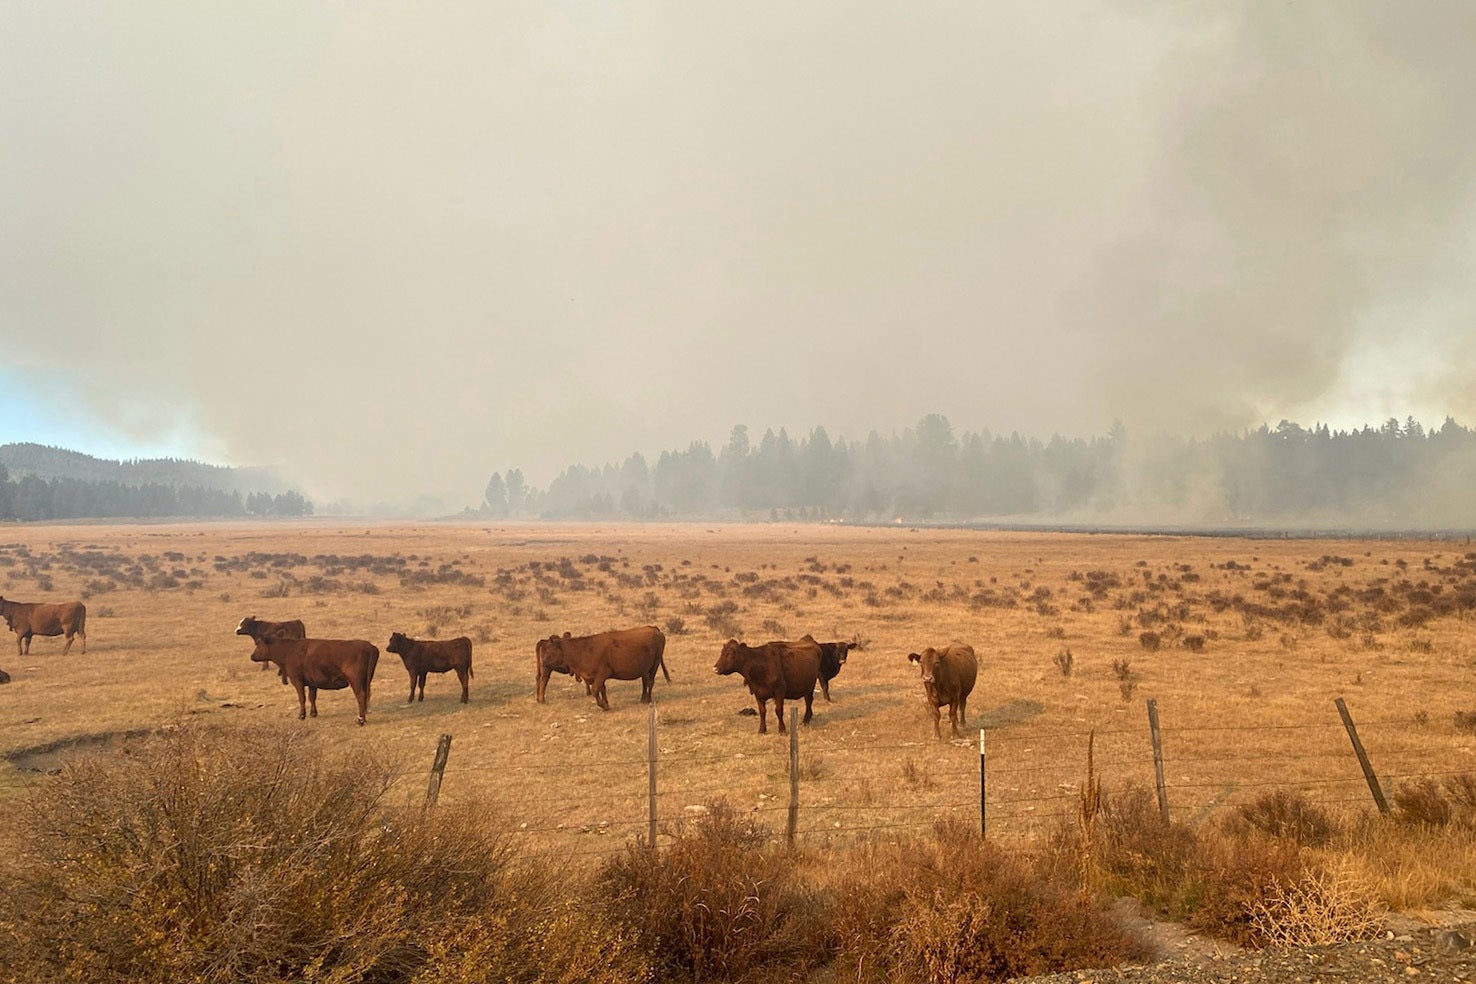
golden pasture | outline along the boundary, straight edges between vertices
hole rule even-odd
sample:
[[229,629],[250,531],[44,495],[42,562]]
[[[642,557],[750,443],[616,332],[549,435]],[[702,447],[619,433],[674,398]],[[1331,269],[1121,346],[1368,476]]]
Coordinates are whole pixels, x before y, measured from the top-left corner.
[[[647,714],[636,682],[610,682],[611,711],[602,713],[570,677],[554,676],[545,705],[534,701],[534,641],[553,632],[587,633],[650,622],[664,628],[671,681],[656,680],[659,812],[665,823],[720,795],[783,828],[789,791],[787,739],[738,712],[754,703],[738,678],[714,675],[713,660],[731,634],[753,643],[802,635],[862,642],[801,734],[801,836],[822,841],[931,823],[943,814],[978,819],[978,728],[985,727],[991,836],[1032,837],[1072,810],[1093,733],[1095,766],[1107,790],[1154,779],[1145,700],[1159,704],[1170,807],[1178,819],[1208,818],[1273,787],[1353,810],[1373,805],[1332,701],[1345,696],[1374,765],[1391,790],[1412,777],[1476,771],[1476,735],[1457,726],[1457,712],[1476,711],[1476,555],[1465,541],[1217,538],[992,532],[774,524],[614,525],[362,524],[322,519],[294,524],[20,526],[0,530],[0,596],[23,601],[86,599],[89,649],[60,656],[60,638],[35,638],[29,656],[17,656],[8,632],[0,641],[0,664],[14,680],[0,690],[0,793],[36,780],[67,744],[194,719],[314,729],[333,745],[374,747],[400,764],[405,801],[420,799],[439,734],[454,736],[442,799],[474,800],[527,836],[528,850],[603,854],[644,830],[647,806]],[[368,639],[382,649],[393,630],[423,639],[470,635],[474,645],[471,703],[461,706],[453,673],[430,678],[424,703],[405,704],[409,682],[397,656],[381,653],[366,727],[358,728],[349,691],[319,693],[319,718],[298,723],[294,692],[248,659],[251,644],[233,630],[244,615],[304,619],[311,637]],[[909,652],[953,641],[972,643],[982,662],[965,741],[936,741]]]

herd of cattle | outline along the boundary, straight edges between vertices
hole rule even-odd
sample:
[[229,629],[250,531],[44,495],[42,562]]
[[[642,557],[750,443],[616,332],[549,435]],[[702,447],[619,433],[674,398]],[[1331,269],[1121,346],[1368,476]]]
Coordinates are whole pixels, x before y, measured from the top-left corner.
[[[302,620],[268,621],[247,615],[235,630],[253,641],[252,661],[276,665],[281,682],[296,688],[300,719],[317,716],[316,691],[350,689],[358,704],[357,724],[364,725],[380,650],[369,641],[309,638]],[[807,634],[800,639],[753,646],[731,639],[723,646],[713,670],[720,675],[740,674],[757,703],[760,733],[767,733],[767,703],[773,701],[779,733],[785,733],[784,700],[805,700],[804,723],[812,719],[816,685],[829,702],[829,683],[838,675],[855,643],[817,641]],[[538,640],[535,647],[537,702],[543,703],[551,674],[566,674],[581,682],[600,708],[608,711],[607,680],[641,680],[641,703],[650,703],[657,670],[670,682],[665,662],[665,635],[653,625],[576,637],[567,632]],[[966,723],[966,705],[977,675],[977,659],[971,646],[954,644],[908,655],[919,666],[925,698],[934,720],[935,735],[941,738],[941,707],[948,706],[952,736],[960,736],[959,726]],[[416,640],[394,631],[385,649],[400,656],[411,681],[408,701],[423,700],[427,675],[455,671],[461,686],[461,703],[468,703],[472,665],[471,639]],[[82,653],[86,652],[85,607],[80,601],[51,604],[21,603],[0,598],[0,614],[17,637],[18,655],[28,654],[31,637],[66,635],[65,655],[76,635],[82,638]]]
[[[251,660],[277,665],[282,681],[294,685],[299,699],[299,719],[316,715],[316,691],[350,688],[358,701],[358,724],[364,724],[379,649],[365,640],[309,639],[302,621],[270,622],[248,615],[235,630],[255,642]],[[574,677],[602,710],[609,710],[606,686],[608,680],[641,680],[641,703],[650,703],[657,670],[670,682],[665,660],[666,637],[658,627],[649,625],[576,637],[567,632],[536,641],[536,701],[545,703],[547,684],[554,672]],[[757,703],[760,733],[767,733],[767,705],[772,699],[780,733],[785,733],[784,700],[805,700],[804,723],[812,719],[816,685],[829,702],[829,684],[839,673],[855,643],[817,641],[808,634],[796,641],[772,641],[756,647],[731,639],[724,646],[713,669],[720,675],[740,674]],[[952,736],[960,736],[959,726],[966,723],[966,705],[977,675],[977,659],[971,646],[956,644],[910,654],[908,660],[919,663],[925,698],[934,718],[935,734],[941,739],[941,707],[948,706]],[[473,676],[470,639],[464,637],[448,640],[415,640],[395,631],[385,649],[400,656],[410,678],[409,701],[423,700],[427,674],[455,671],[460,682],[462,704],[469,700],[469,679]]]

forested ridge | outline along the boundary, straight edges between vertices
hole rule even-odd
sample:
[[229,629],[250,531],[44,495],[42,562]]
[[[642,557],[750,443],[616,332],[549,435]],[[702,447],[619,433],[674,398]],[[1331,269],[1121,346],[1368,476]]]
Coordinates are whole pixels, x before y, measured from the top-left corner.
[[974,521],[1116,522],[1148,525],[1294,523],[1419,529],[1476,527],[1476,432],[1448,417],[1438,429],[1427,429],[1414,419],[1339,431],[1320,424],[1307,429],[1291,421],[1211,438],[1133,437],[1119,424],[1103,437],[1037,439],[978,432],[956,433],[946,417],[934,414],[890,438],[873,431],[864,441],[832,440],[821,426],[799,440],[769,429],[755,442],[745,425],[734,426],[727,444],[715,451],[707,442],[694,441],[683,451],[665,451],[652,465],[639,453],[600,467],[570,465],[543,489],[530,487],[518,469],[492,475],[479,511],[482,515],[557,518],[689,518]]
[[142,459],[114,461],[63,449],[34,444],[9,444],[0,446],[0,520],[34,521],[83,518],[116,518],[302,516],[313,515],[313,504],[294,490],[286,489],[264,469],[238,469],[179,459]]

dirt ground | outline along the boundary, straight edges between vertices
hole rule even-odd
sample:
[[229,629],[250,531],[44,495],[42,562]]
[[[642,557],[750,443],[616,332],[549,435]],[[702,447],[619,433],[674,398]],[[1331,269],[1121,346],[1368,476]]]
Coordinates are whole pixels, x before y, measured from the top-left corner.
[[1309,984],[1313,982],[1342,981],[1369,984],[1415,981],[1450,982],[1476,981],[1476,910],[1455,909],[1389,917],[1387,930],[1377,939],[1317,947],[1281,947],[1252,951],[1187,932],[1181,925],[1154,920],[1131,900],[1118,900],[1126,920],[1155,944],[1159,959],[1145,966],[1082,970],[1018,979],[1011,984]]

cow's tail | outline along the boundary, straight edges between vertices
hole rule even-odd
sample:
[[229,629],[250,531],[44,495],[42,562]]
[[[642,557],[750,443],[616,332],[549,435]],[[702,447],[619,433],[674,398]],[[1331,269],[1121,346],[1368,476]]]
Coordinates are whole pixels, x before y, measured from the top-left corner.
[[372,683],[378,660],[380,653],[378,648],[372,644],[368,644],[369,656],[367,662],[367,672],[366,681]]
[[660,647],[657,658],[657,662],[661,669],[663,675],[668,683],[671,679],[664,660],[665,639],[663,634],[660,643]]

